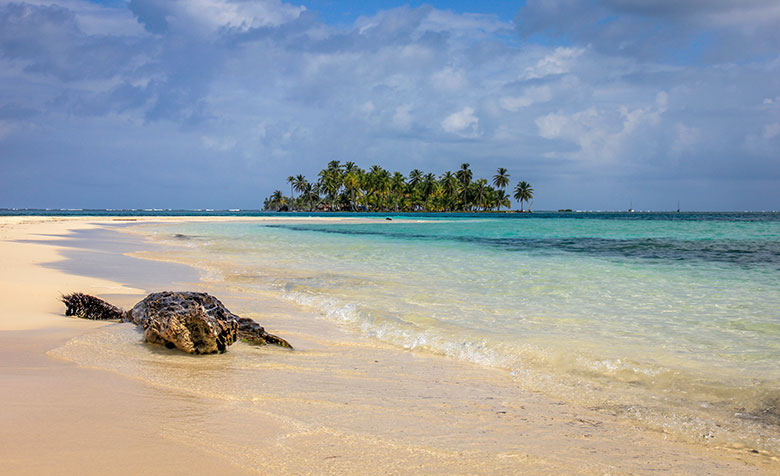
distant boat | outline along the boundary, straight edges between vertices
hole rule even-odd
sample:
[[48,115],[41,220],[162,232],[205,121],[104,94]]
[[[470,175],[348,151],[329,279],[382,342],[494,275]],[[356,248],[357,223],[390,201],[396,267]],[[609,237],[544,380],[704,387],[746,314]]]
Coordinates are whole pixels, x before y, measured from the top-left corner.
[[633,209],[633,205],[631,200],[630,205],[630,206],[628,210],[626,211],[630,213],[632,213],[636,211]]

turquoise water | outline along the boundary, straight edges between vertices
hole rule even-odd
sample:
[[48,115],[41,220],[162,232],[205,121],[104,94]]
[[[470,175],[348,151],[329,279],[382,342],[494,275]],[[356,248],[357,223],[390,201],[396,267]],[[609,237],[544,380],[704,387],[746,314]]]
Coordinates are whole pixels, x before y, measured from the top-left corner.
[[170,256],[203,268],[207,279],[231,283],[245,292],[262,289],[318,311],[322,317],[374,338],[416,351],[438,353],[475,364],[507,369],[521,387],[631,418],[649,425],[695,438],[729,444],[743,442],[777,452],[780,445],[780,214],[550,214],[541,216],[443,217],[396,217],[391,222],[379,217],[360,222],[298,222],[218,223],[156,226],[151,233],[172,247]]

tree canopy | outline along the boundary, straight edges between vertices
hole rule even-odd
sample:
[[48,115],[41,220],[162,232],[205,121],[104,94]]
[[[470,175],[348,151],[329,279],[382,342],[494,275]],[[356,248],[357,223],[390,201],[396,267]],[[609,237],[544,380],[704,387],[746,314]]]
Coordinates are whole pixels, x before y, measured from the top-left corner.
[[[463,163],[456,172],[447,171],[438,176],[414,168],[407,177],[397,171],[392,173],[378,165],[373,165],[366,171],[352,162],[343,163],[333,159],[318,173],[316,181],[310,182],[301,174],[287,177],[291,194],[287,197],[278,189],[264,201],[264,210],[289,210],[312,211],[318,210],[388,212],[463,212],[499,210],[511,207],[510,197],[505,190],[509,183],[509,174],[506,168],[498,168],[492,179],[492,185],[484,178],[475,179],[469,163]],[[514,198],[520,202],[521,208],[533,197],[533,190],[527,182],[521,180],[515,188]]]

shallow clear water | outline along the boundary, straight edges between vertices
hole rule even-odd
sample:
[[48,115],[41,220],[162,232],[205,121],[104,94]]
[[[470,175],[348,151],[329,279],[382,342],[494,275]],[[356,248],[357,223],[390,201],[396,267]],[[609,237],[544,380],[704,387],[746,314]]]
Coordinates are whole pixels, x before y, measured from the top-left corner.
[[507,369],[524,387],[701,439],[716,439],[725,443],[746,442],[776,451],[780,444],[780,214],[583,214],[569,215],[551,214],[539,216],[456,217],[375,219],[362,222],[309,222],[218,223],[158,226],[146,231],[174,247],[168,257],[201,266],[209,279],[232,284],[241,289],[272,290],[287,299],[315,309],[325,317],[371,337],[410,349],[442,354],[473,363]]

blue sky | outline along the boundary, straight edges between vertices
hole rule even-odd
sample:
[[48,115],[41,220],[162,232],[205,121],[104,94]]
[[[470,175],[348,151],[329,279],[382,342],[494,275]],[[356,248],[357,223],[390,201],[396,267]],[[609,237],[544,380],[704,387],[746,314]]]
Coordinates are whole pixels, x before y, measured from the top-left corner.
[[335,0],[307,0],[299,3],[318,14],[321,19],[331,25],[343,25],[348,26],[361,16],[371,16],[382,10],[387,10],[403,6],[416,8],[427,5],[443,10],[448,10],[461,13],[489,14],[494,15],[504,21],[511,21],[525,3],[524,1],[501,0],[486,0],[478,1],[470,0],[430,1],[416,1],[402,2],[390,0],[380,0],[356,2],[351,2]]
[[536,190],[535,208],[625,209],[631,201],[636,209],[686,209],[715,210],[780,210],[780,4],[775,0],[529,0],[525,2],[373,2],[250,0],[16,0],[0,0],[0,207],[54,207],[255,208],[292,173],[312,177],[330,160],[354,161],[366,169],[374,164],[406,173],[415,167],[440,174],[468,161],[477,176],[490,177],[498,167],[508,167],[513,181],[528,180]]

